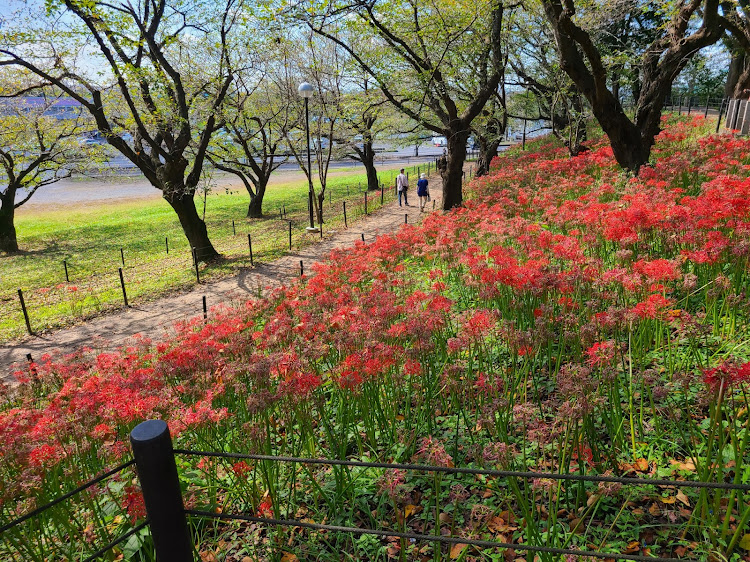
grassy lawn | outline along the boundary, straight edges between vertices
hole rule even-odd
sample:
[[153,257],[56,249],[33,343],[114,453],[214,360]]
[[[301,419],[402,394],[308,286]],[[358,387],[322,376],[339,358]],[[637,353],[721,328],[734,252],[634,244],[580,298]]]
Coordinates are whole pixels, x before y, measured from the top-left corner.
[[[64,326],[104,310],[123,306],[118,270],[122,266],[130,302],[141,302],[193,285],[196,280],[190,249],[174,212],[163,199],[153,199],[99,202],[56,209],[27,207],[19,210],[16,226],[22,254],[0,257],[0,341],[5,342],[22,336],[26,330],[17,292],[22,288],[34,332]],[[205,203],[205,218],[211,240],[224,259],[214,264],[201,264],[201,281],[223,277],[250,263],[247,234],[252,236],[254,260],[268,262],[288,250],[288,219],[293,222],[293,244],[295,248],[311,242],[303,233],[307,217],[307,181],[300,172],[272,180],[264,199],[265,219],[246,219],[248,195],[237,181],[233,190],[218,188],[210,191]],[[366,185],[366,175],[356,170],[330,172],[328,184],[327,208],[324,204],[326,228],[343,225],[342,202],[347,201],[348,223],[364,213],[362,187]],[[389,186],[396,171],[381,170],[381,182]],[[380,198],[370,195],[368,211],[380,207]],[[203,213],[203,199],[196,195],[196,207]],[[279,210],[286,210],[285,221],[280,221]],[[392,190],[386,189],[386,201],[393,198]],[[64,261],[67,266],[70,281],[66,282]]]

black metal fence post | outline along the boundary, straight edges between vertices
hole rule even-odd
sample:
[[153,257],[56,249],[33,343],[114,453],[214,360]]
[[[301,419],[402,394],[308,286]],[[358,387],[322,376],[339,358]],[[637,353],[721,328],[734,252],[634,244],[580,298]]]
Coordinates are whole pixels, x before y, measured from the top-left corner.
[[365,242],[365,235],[363,231],[361,234],[361,241],[364,242]]
[[368,202],[367,191],[365,191],[364,196],[364,214],[366,215],[368,214],[368,210],[367,206]]
[[405,213],[405,224],[408,224],[408,213]]
[[30,373],[34,382],[39,382],[39,376],[38,371],[36,365],[33,360],[31,353],[26,353],[26,357],[29,368]]
[[380,188],[381,194],[381,207],[384,203],[384,187],[382,184]]
[[199,266],[197,258],[197,251],[195,247],[192,248],[192,253],[194,264],[195,271],[196,275],[197,283],[200,283],[200,279]]
[[304,274],[304,269],[303,260],[300,260],[300,276],[303,276]]
[[184,507],[171,438],[167,424],[162,420],[147,420],[134,428],[130,434],[130,441],[133,452],[155,549],[156,559],[160,562],[194,562],[193,545],[184,511]]
[[27,310],[24,299],[22,290],[19,287],[18,294],[21,306],[25,321],[28,333],[31,335],[33,334],[30,324],[29,316]]
[[122,248],[120,248],[121,258],[121,262],[123,267],[125,266],[124,253],[124,249]]
[[722,116],[725,104],[725,100],[726,99],[722,98],[719,109],[719,111],[716,128],[715,133],[716,131],[717,135],[720,129]]
[[207,318],[207,298],[204,294],[202,298],[203,316],[204,320],[208,319]]
[[346,207],[346,201],[343,201],[343,214],[345,226],[345,228],[348,228],[347,218]]
[[232,220],[233,236],[236,236],[236,231],[235,220]]
[[167,255],[169,252],[169,250],[168,237],[165,237],[165,241],[166,253]]
[[69,275],[68,271],[67,262],[66,260],[63,260],[64,271],[65,273],[65,278],[66,282],[69,282]]
[[251,266],[255,265],[254,264],[253,261],[253,254],[252,245],[251,234],[248,233],[248,239],[249,253]]
[[123,295],[124,303],[126,307],[129,307],[124,279],[122,267],[121,267],[119,268],[118,268],[122,291]]
[[290,219],[288,227],[289,249],[291,252],[292,248],[292,222]]

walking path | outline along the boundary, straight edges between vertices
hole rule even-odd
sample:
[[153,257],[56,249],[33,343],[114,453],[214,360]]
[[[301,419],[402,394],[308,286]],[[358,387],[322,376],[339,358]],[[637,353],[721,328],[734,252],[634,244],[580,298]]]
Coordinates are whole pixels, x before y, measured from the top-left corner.
[[[244,268],[235,276],[214,282],[197,285],[190,291],[134,306],[70,327],[49,333],[27,337],[19,341],[0,346],[0,380],[8,380],[14,363],[25,362],[28,353],[37,361],[43,354],[52,352],[70,353],[84,346],[103,351],[116,349],[127,343],[128,339],[137,334],[159,341],[169,334],[175,322],[187,320],[202,314],[202,296],[206,296],[209,308],[218,304],[240,303],[248,295],[292,281],[300,275],[300,260],[303,261],[305,272],[310,272],[312,264],[326,258],[333,249],[351,246],[365,234],[365,241],[372,241],[379,235],[394,232],[404,223],[406,213],[410,224],[418,223],[424,215],[419,210],[416,187],[412,186],[409,191],[411,207],[399,207],[397,202],[392,203],[353,224],[350,228],[325,231],[325,238],[267,264],[257,264],[251,268]],[[434,185],[432,191],[437,197],[435,208],[440,209],[440,185]],[[432,183],[439,184],[434,177]],[[429,211],[434,206],[430,202]]]

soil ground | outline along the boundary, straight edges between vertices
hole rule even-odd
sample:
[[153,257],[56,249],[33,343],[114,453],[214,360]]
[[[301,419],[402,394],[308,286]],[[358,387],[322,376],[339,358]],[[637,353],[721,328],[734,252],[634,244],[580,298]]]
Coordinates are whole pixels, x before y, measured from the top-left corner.
[[[325,238],[298,251],[294,251],[270,263],[256,263],[255,267],[242,269],[237,275],[215,282],[197,285],[190,291],[152,301],[144,304],[134,303],[128,308],[57,331],[27,337],[21,340],[0,346],[0,380],[12,381],[13,365],[23,366],[29,353],[36,361],[45,353],[69,353],[85,346],[101,351],[117,349],[123,346],[136,334],[158,341],[168,337],[175,323],[202,315],[202,297],[206,296],[209,309],[213,306],[239,304],[249,295],[291,282],[300,275],[300,260],[304,265],[305,272],[309,274],[313,263],[324,260],[332,250],[353,245],[364,236],[366,242],[371,242],[378,236],[396,231],[405,221],[405,213],[410,224],[418,223],[424,215],[433,211],[433,202],[429,203],[425,213],[420,213],[415,184],[409,189],[410,207],[400,207],[396,201],[344,229],[324,231]],[[440,208],[440,178],[431,177],[431,184],[435,210]]]

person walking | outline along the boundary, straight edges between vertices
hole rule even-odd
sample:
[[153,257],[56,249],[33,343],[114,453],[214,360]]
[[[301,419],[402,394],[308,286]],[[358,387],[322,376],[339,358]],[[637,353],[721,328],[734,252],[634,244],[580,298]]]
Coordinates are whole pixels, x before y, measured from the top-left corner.
[[423,212],[426,204],[429,199],[429,194],[428,181],[426,178],[426,174],[422,173],[417,183],[417,194],[419,198],[420,208],[420,212]]
[[409,206],[407,198],[408,184],[408,179],[403,168],[402,168],[399,175],[397,176],[396,183],[398,194],[399,202],[399,206],[402,206],[401,199],[402,201],[402,193],[405,206]]

